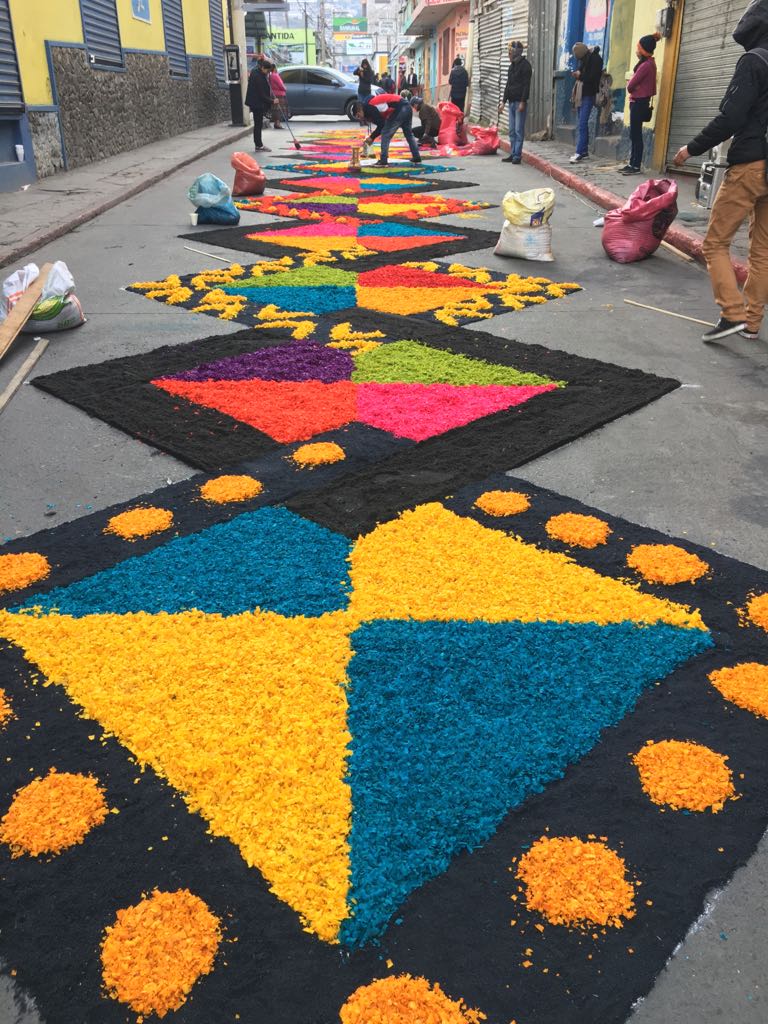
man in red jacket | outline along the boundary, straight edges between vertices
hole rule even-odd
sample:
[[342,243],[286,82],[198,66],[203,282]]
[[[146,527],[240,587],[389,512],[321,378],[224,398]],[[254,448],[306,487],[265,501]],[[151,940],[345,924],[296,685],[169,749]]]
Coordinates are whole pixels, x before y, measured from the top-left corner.
[[398,129],[402,129],[412,155],[411,164],[421,164],[422,161],[417,142],[412,130],[412,109],[408,101],[396,94],[385,94],[374,96],[370,105],[380,111],[386,120],[381,136],[381,156],[374,166],[387,166],[389,148],[391,141]]

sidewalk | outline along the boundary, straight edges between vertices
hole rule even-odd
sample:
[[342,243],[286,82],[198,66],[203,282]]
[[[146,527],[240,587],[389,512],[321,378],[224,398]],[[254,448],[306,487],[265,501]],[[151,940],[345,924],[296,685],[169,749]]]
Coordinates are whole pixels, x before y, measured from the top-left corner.
[[67,172],[43,179],[23,190],[0,194],[0,268],[50,242],[163,179],[169,174],[201,157],[250,134],[252,128],[236,128],[226,124],[217,124],[179,135]]
[[[619,173],[620,164],[599,156],[593,156],[585,163],[570,165],[573,148],[557,142],[526,142],[523,154],[524,161],[579,192],[603,209],[609,209],[622,204],[642,181],[647,179],[642,175],[626,176]],[[679,213],[667,236],[668,241],[701,262],[701,247],[710,212],[696,204],[694,191],[697,178],[691,174],[667,174],[677,180],[679,191]],[[732,249],[733,258],[740,263],[746,263],[748,247],[748,225],[744,224],[736,237]],[[503,140],[502,147],[508,150],[508,143]]]

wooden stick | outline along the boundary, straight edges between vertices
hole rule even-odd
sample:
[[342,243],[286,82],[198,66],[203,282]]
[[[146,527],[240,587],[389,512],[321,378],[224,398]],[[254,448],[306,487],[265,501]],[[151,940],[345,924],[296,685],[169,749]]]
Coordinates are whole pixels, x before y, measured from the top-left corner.
[[30,316],[40,298],[49,273],[53,264],[45,263],[36,279],[22,294],[0,326],[0,360],[4,356]]
[[650,310],[670,316],[682,319],[691,322],[710,327],[716,326],[709,322],[670,311],[657,307],[651,305],[647,305],[633,300],[624,299],[625,303],[641,308]]
[[42,356],[49,343],[48,339],[39,339],[38,343],[9,383],[0,396],[0,415],[4,409],[23,382],[26,376]]
[[215,259],[230,265],[232,261],[226,258],[220,257],[192,247],[184,246],[184,249],[190,251],[203,255],[210,259]]
[[693,257],[679,249],[665,240],[661,240],[661,245],[684,260],[690,263],[695,261]]

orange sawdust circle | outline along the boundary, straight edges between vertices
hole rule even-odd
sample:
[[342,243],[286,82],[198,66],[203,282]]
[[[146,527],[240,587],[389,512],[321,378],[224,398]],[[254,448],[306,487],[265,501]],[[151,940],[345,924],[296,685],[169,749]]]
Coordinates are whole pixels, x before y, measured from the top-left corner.
[[291,457],[299,466],[313,466],[338,462],[345,459],[345,452],[339,445],[333,442],[315,442],[302,445],[293,452]]
[[551,537],[570,545],[591,549],[606,543],[611,530],[606,522],[594,516],[575,513],[564,513],[550,517],[545,526],[546,532]]
[[37,778],[17,791],[9,809],[0,823],[0,840],[10,847],[12,856],[56,854],[69,847],[81,843],[90,831],[105,820],[108,809],[103,792],[95,778],[84,774],[59,773],[53,768],[45,778]]
[[220,922],[203,901],[187,889],[174,892],[155,891],[137,904],[118,911],[114,924],[106,928],[101,950],[103,980],[110,997],[128,1005],[137,1015],[154,1013],[160,1018],[182,1006],[196,981],[211,971],[221,939]]
[[50,571],[50,564],[45,556],[32,552],[0,555],[0,593],[21,588],[47,577]]
[[757,715],[768,718],[768,665],[755,662],[746,662],[710,672],[708,678],[725,699]]
[[151,506],[132,509],[116,515],[110,518],[104,532],[113,533],[125,539],[132,540],[138,538],[144,538],[167,529],[173,524],[173,513],[169,510]]
[[530,508],[530,499],[525,493],[515,491],[491,490],[485,492],[478,497],[474,503],[477,508],[489,515],[499,517],[519,514]]
[[746,611],[747,617],[756,625],[768,632],[768,593],[759,595],[755,595],[747,602]]
[[539,912],[551,923],[570,927],[623,926],[623,921],[635,915],[634,899],[635,887],[627,877],[626,866],[622,858],[601,841],[583,841],[575,837],[549,838],[543,835],[520,860],[516,876],[526,887],[526,902],[529,909]]
[[3,689],[0,689],[0,729],[13,717],[13,709],[7,694]]
[[201,497],[208,502],[217,503],[224,503],[245,501],[259,495],[263,490],[263,486],[260,481],[248,475],[222,475],[206,482],[200,488]]
[[462,1000],[453,1000],[444,993],[438,983],[431,984],[426,978],[403,974],[377,980],[358,988],[347,1000],[340,1012],[341,1024],[478,1024],[486,1019],[485,1014],[465,1006]]
[[666,740],[657,742],[649,741],[632,759],[638,771],[642,788],[654,803],[676,810],[719,812],[727,801],[735,796],[731,773],[727,765],[727,758],[703,745],[687,741]]
[[634,546],[627,558],[627,564],[638,572],[650,583],[675,584],[683,582],[694,582],[708,572],[710,566],[697,556],[676,545],[670,544],[645,544]]

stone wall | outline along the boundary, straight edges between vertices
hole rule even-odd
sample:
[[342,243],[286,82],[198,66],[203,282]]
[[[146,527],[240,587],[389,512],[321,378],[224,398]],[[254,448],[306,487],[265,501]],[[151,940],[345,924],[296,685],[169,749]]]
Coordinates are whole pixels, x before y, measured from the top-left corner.
[[30,131],[32,137],[37,177],[44,178],[64,169],[64,162],[61,139],[61,133],[58,116],[55,112],[43,111],[29,111],[28,116]]
[[[189,61],[190,75],[186,79],[171,78],[165,55],[125,53],[125,71],[113,72],[93,69],[88,64],[85,49],[53,46],[51,50],[67,163],[70,169],[194,129],[223,121],[229,117],[228,89],[217,81],[213,59],[193,58]],[[42,163],[49,164],[44,153]]]

